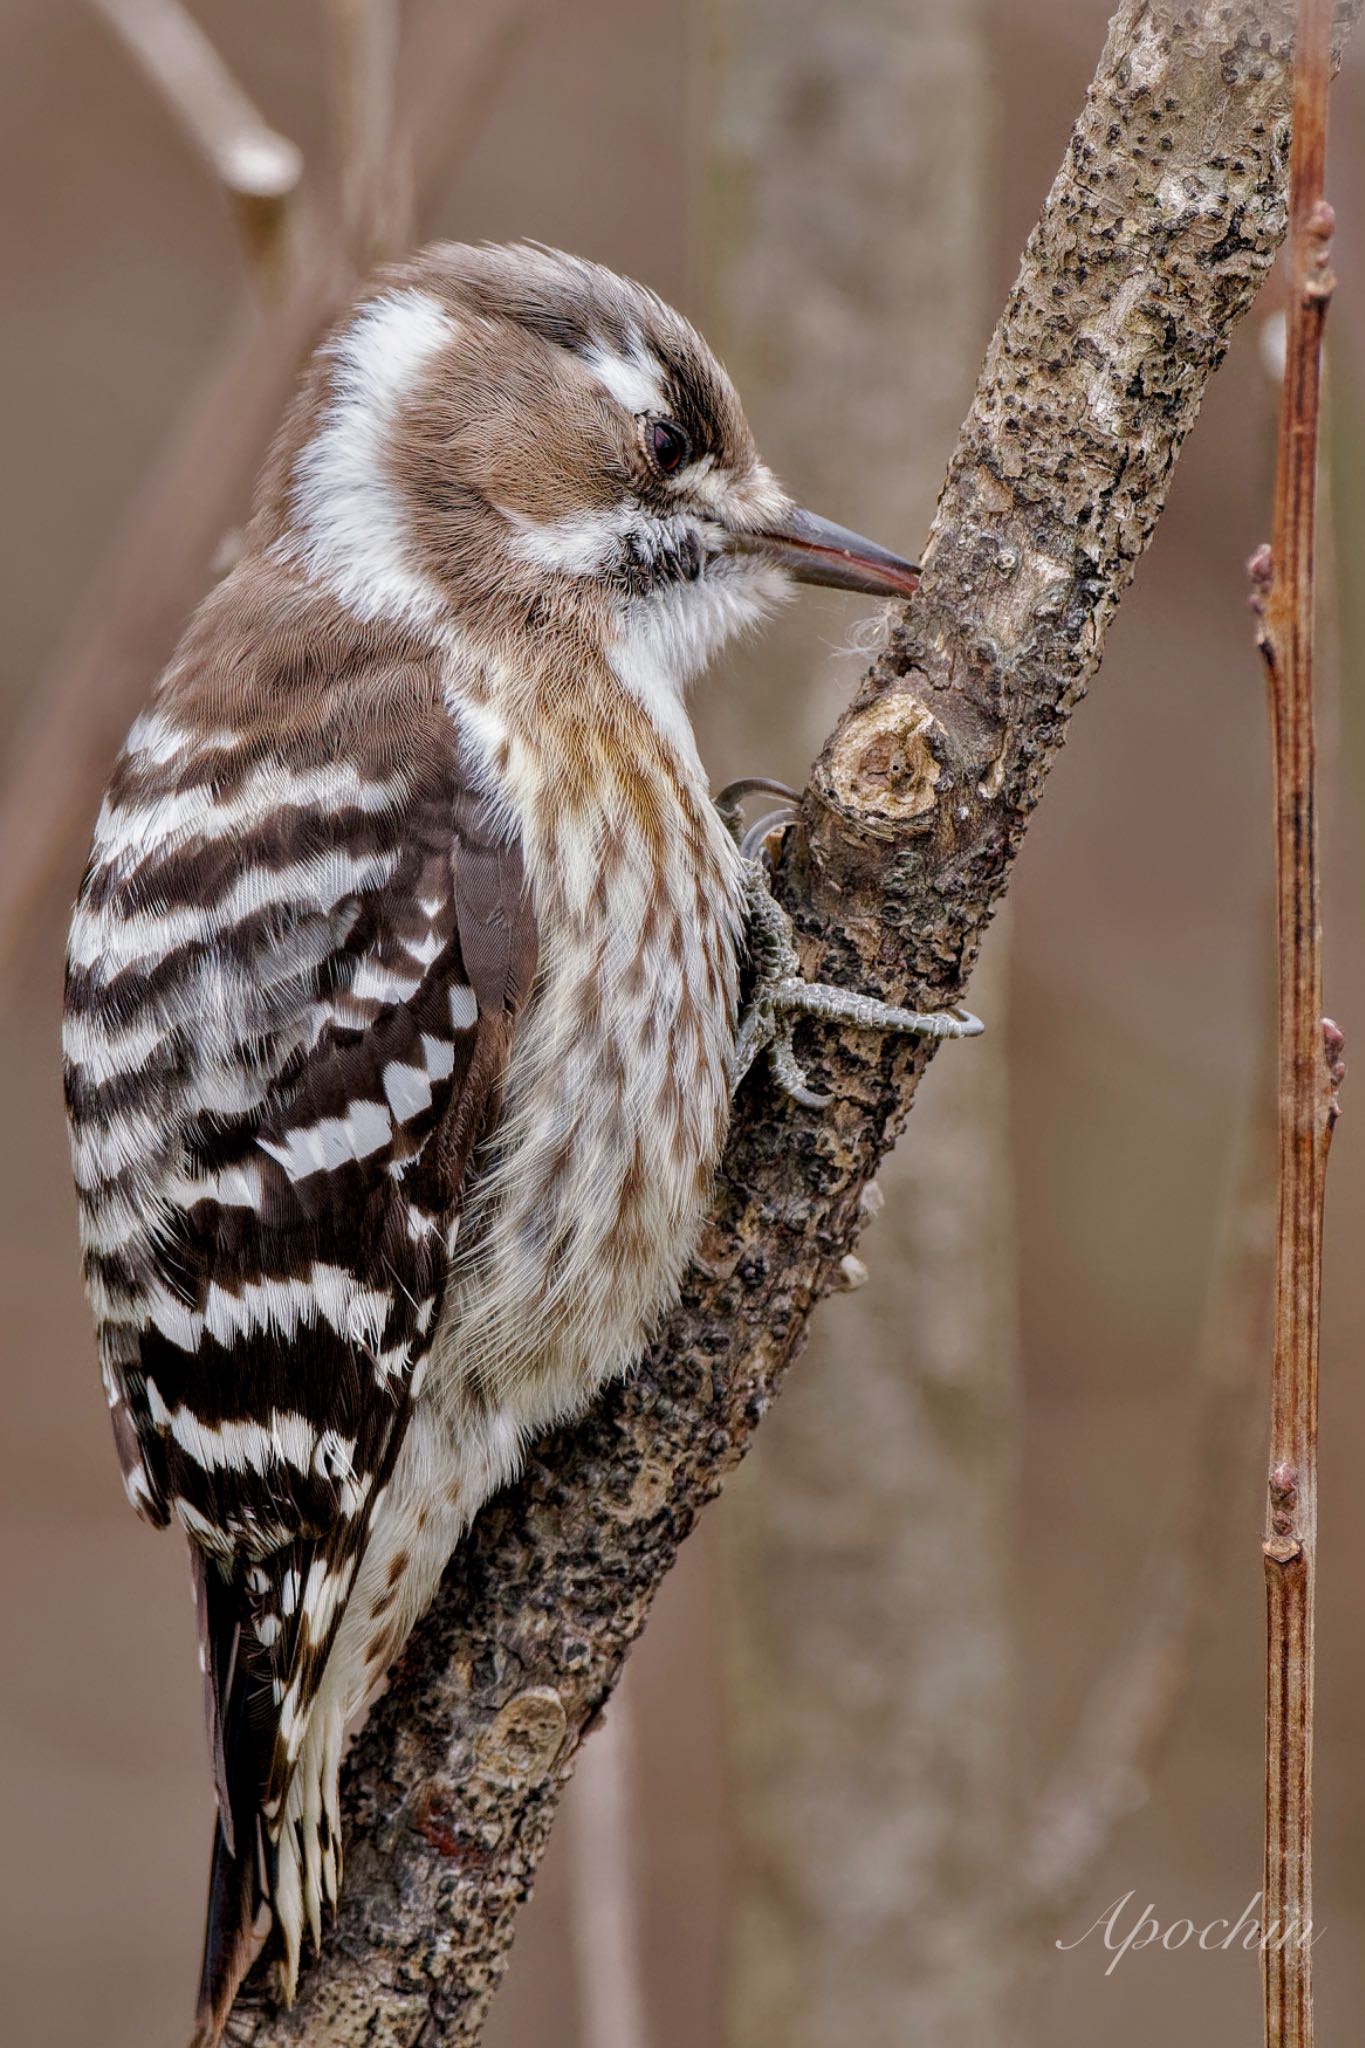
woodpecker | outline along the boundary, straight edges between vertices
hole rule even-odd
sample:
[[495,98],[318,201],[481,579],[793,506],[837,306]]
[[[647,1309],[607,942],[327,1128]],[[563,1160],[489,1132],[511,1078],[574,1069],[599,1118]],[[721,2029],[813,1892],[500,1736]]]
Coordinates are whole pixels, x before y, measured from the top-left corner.
[[[144,1517],[189,1538],[218,1805],[196,2036],[212,2048],[261,1939],[272,1941],[285,1998],[337,1895],[342,1860],[336,1784],[342,1752],[482,1502],[517,1471],[526,1444],[628,1367],[679,1288],[721,1152],[737,1077],[766,1043],[786,1086],[813,1101],[789,1049],[792,1014],[811,1008],[878,1028],[969,1033],[964,1016],[923,1017],[801,982],[785,921],[707,792],[683,688],[723,643],[801,580],[894,597],[916,588],[912,564],[797,508],[759,458],[732,384],[698,333],[654,294],[597,266],[545,248],[438,246],[380,275],[315,355],[263,471],[242,557],[196,613],[114,768],[71,926],[64,1027],[66,1089],[86,1276],[125,1489]],[[739,975],[749,944],[760,984],[742,1020]]]

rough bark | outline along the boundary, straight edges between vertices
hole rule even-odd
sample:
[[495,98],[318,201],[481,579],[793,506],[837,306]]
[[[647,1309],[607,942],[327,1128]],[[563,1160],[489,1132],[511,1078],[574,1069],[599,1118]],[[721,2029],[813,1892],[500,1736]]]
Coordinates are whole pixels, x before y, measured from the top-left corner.
[[[732,1902],[728,2037],[738,2048],[893,2048],[1009,2041],[1017,1937],[1007,1843],[1017,1818],[1011,1708],[1015,1334],[1003,935],[998,926],[972,979],[972,1001],[991,1029],[969,1056],[941,1061],[916,1106],[912,1139],[884,1161],[866,1284],[819,1314],[809,1350],[727,1503],[728,1710],[739,1854]],[[912,551],[923,531],[987,330],[992,111],[983,7],[918,0],[722,0],[717,4],[705,327],[735,372],[765,452],[804,502]],[[831,602],[793,606],[697,705],[702,751],[720,781],[747,768],[799,778],[837,712],[841,679],[824,643]]]
[[[818,760],[797,831],[789,836],[780,883],[799,916],[808,971],[929,1004],[958,996],[1069,718],[1098,662],[1105,632],[1159,516],[1175,459],[1208,382],[1284,236],[1291,27],[1279,2],[1126,0],[988,354],[925,552],[925,583]],[[636,1375],[535,1454],[521,1483],[483,1515],[357,1748],[347,1778],[348,1873],[343,1908],[292,2014],[242,2013],[231,2038],[256,2045],[474,2043],[580,1739],[598,1711],[682,1537],[742,1454],[860,1228],[862,1190],[906,1116],[928,1050],[813,1028],[805,1054],[836,1100],[818,1117],[777,1098],[762,1074],[742,1094],[714,1208],[682,1302]]]

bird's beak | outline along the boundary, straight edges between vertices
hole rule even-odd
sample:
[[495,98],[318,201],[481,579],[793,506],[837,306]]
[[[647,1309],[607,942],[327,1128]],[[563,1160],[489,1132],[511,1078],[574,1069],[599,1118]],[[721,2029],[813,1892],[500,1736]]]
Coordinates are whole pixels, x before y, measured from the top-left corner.
[[886,550],[866,538],[798,507],[764,530],[732,531],[731,543],[736,552],[760,554],[786,570],[797,581],[879,596],[910,597],[919,587],[920,571],[918,566]]

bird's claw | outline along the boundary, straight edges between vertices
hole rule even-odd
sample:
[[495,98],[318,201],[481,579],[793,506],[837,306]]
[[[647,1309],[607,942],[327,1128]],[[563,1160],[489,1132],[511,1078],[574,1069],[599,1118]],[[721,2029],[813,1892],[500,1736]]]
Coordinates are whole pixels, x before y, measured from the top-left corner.
[[[760,859],[769,835],[792,822],[800,803],[800,792],[777,780],[766,777],[743,777],[725,786],[715,797],[715,806],[746,861]],[[779,800],[746,828],[743,816],[743,806],[747,799],[756,795],[769,796]]]
[[982,1021],[961,1008],[925,1014],[891,1005],[857,991],[804,980],[788,915],[771,893],[763,860],[745,857],[749,942],[754,975],[754,988],[738,1029],[733,1067],[733,1085],[736,1089],[761,1051],[766,1051],[773,1077],[786,1095],[808,1108],[825,1108],[833,1097],[811,1088],[793,1048],[795,1019],[804,1014],[850,1023],[867,1029],[938,1038],[963,1038],[981,1034]]

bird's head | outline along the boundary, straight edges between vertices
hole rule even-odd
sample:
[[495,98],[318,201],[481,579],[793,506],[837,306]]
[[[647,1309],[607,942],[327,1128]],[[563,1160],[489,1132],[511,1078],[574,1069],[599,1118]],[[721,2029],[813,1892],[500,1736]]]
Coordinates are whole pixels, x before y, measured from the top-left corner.
[[651,292],[597,265],[540,247],[437,246],[385,276],[320,353],[273,477],[276,543],[363,617],[416,626],[457,625],[497,644],[526,627],[590,629],[611,659],[687,681],[733,632],[761,614],[795,580],[885,596],[908,596],[918,584],[914,565],[796,506],[760,458],[732,383],[699,333]]

